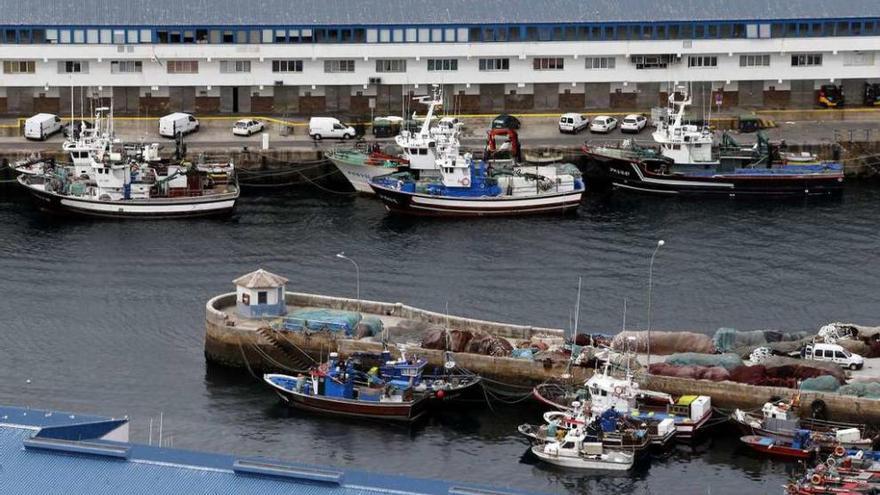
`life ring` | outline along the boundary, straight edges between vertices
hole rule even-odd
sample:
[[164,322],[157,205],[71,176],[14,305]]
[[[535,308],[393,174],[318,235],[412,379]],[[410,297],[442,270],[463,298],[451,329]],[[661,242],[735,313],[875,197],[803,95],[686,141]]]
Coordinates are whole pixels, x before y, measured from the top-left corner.
[[614,393],[614,396],[619,397],[621,397],[623,394],[624,390],[622,386],[615,386],[613,393]]
[[825,463],[829,468],[832,468],[836,466],[837,464],[837,462],[835,458],[833,457],[828,457]]
[[817,485],[821,484],[823,480],[822,476],[818,474],[813,474],[810,480],[812,484]]
[[786,492],[791,495],[796,495],[798,492],[798,488],[793,484],[788,484],[786,488]]
[[838,457],[842,457],[846,452],[843,446],[839,445],[835,447],[834,451],[834,455]]
[[470,179],[468,177],[464,177],[458,182],[465,187],[469,187],[471,183]]

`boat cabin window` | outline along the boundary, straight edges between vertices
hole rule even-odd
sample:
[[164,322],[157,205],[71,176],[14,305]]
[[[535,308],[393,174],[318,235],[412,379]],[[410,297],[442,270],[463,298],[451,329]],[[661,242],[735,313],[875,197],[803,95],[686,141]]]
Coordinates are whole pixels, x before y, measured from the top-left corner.
[[419,149],[419,154],[422,155],[426,155],[428,154],[428,150],[426,149]]
[[562,446],[562,448],[566,449],[570,449],[574,448],[574,442],[568,441],[570,442],[565,442]]
[[267,304],[267,291],[259,291],[257,295],[258,295],[258,304]]

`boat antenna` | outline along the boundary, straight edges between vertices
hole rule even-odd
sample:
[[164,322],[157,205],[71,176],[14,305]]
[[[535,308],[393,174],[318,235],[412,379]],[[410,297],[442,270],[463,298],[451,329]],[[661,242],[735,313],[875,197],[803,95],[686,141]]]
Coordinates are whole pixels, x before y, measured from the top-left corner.
[[[574,322],[574,326],[572,336],[572,351],[574,350],[576,339],[578,332],[578,324],[581,293],[582,277],[578,277],[578,284],[577,299],[575,307]],[[574,358],[574,352],[572,352],[568,361],[565,373],[562,374],[560,378],[567,379],[571,378],[571,369]]]
[[455,362],[452,358],[453,352],[451,348],[450,322],[449,311],[449,303],[447,299],[445,306],[446,320],[446,327],[444,332],[446,340],[446,353],[444,353],[444,370],[448,372],[452,370],[456,366]]

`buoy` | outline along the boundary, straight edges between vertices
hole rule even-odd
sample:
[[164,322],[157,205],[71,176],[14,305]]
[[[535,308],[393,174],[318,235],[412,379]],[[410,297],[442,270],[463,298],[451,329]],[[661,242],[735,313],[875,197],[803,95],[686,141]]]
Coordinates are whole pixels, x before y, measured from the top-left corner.
[[26,379],[26,383],[30,384],[31,383],[31,379]]
[[445,396],[445,391],[441,389],[442,390],[437,391],[436,395],[438,399],[443,399]]
[[839,445],[835,447],[834,451],[834,455],[839,457],[843,456],[846,452],[843,446]]

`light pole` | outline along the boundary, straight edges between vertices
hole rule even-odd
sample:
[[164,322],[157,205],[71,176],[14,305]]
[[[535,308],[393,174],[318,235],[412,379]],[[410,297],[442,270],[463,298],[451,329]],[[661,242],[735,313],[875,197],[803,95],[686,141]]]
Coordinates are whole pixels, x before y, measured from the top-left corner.
[[335,256],[338,258],[350,261],[354,265],[356,272],[356,290],[357,306],[357,310],[360,314],[361,308],[360,290],[359,273],[359,267],[357,263],[352,259],[346,256],[345,256],[344,252],[340,252]]
[[649,268],[648,291],[647,298],[647,365],[649,370],[651,357],[651,339],[652,317],[652,293],[653,271],[653,266],[656,255],[660,248],[665,244],[665,240],[659,240],[654,250],[650,259]]

